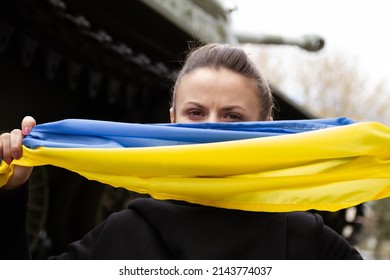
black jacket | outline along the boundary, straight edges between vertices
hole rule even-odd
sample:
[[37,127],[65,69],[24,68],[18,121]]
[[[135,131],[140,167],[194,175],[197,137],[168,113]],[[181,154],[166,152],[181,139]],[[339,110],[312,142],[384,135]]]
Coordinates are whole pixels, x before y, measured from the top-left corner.
[[[174,201],[160,201],[149,198],[140,198],[132,201],[127,209],[111,215],[82,239],[69,245],[68,251],[53,258],[58,259],[268,259],[272,260],[287,259],[361,259],[361,255],[340,236],[328,227],[323,225],[322,219],[319,215],[303,212],[281,213],[273,213],[253,212],[215,208]],[[26,197],[26,187],[16,191],[0,193],[0,256],[4,259],[28,258],[25,220],[26,200],[20,197]]]

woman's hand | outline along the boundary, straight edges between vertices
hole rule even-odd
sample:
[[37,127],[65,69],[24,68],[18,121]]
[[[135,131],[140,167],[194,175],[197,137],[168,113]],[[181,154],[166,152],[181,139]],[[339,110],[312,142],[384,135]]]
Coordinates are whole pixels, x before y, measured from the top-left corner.
[[[23,118],[21,125],[21,129],[15,129],[8,133],[4,133],[0,135],[0,158],[9,164],[15,159],[21,158],[22,154],[22,141],[24,136],[30,133],[31,129],[36,125],[35,119],[29,116]],[[28,167],[20,166],[15,165],[13,174],[6,184],[0,190],[4,191],[13,189],[21,185],[27,181],[32,171],[32,167]]]

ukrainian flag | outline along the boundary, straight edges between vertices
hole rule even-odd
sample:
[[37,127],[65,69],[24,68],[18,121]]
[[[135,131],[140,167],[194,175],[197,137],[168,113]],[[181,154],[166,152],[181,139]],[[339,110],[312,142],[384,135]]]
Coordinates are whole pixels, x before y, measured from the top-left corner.
[[2,162],[0,168],[0,185],[4,185],[12,173],[13,165],[33,166],[54,165],[77,173],[91,180],[96,180],[114,187],[121,187],[140,193],[147,193],[157,199],[171,199],[224,208],[257,211],[281,212],[312,209],[334,211],[390,196],[390,127],[374,122],[355,122],[346,118],[290,121],[225,123],[171,124],[138,124],[72,119],[37,125],[23,141],[23,157],[12,162],[10,166]]

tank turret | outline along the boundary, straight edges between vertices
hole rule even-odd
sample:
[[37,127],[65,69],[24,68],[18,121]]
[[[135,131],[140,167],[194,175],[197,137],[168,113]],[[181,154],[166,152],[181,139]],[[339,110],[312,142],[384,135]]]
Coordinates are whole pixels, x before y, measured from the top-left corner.
[[269,34],[243,33],[237,33],[232,30],[230,15],[231,11],[218,0],[167,0],[163,1],[155,0],[141,0],[144,4],[148,6],[190,35],[202,42],[214,42],[234,44],[244,43],[263,44],[290,45],[297,46],[308,51],[320,51],[324,46],[325,42],[323,38],[318,35],[305,35],[301,37],[289,37]]

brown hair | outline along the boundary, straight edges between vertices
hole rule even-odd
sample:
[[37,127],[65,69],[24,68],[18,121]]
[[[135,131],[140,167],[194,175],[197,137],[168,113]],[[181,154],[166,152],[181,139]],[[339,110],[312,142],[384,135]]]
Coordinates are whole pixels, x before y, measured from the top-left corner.
[[172,94],[172,99],[171,104],[175,113],[176,89],[183,76],[192,72],[200,68],[208,68],[217,69],[224,68],[230,70],[252,80],[256,81],[258,92],[260,108],[262,109],[260,112],[259,120],[267,120],[270,116],[271,118],[274,105],[274,102],[269,85],[261,73],[250,59],[243,49],[229,45],[213,43],[196,48],[187,55],[185,62],[180,72],[178,73]]

